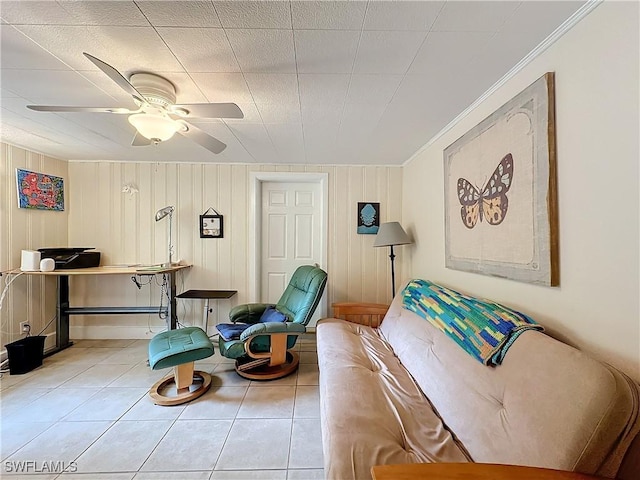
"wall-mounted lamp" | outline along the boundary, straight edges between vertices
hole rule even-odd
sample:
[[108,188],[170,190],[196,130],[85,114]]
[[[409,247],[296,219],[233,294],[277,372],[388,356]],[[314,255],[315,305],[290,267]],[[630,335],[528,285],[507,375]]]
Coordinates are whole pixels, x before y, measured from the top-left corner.
[[393,246],[398,245],[409,244],[413,243],[399,223],[400,222],[389,222],[381,224],[380,226],[373,245],[375,247],[390,246],[390,252],[392,280],[392,299],[395,295],[395,279],[394,262],[395,256]]
[[122,193],[127,193],[131,198],[135,194],[139,192],[139,191],[135,184],[131,183],[127,183],[122,186]]
[[168,214],[169,218],[169,240],[168,244],[169,254],[169,261],[167,266],[170,267],[172,266],[172,256],[173,252],[172,237],[172,215],[175,209],[174,206],[167,206],[157,211],[155,215],[155,221],[157,222],[165,218]]

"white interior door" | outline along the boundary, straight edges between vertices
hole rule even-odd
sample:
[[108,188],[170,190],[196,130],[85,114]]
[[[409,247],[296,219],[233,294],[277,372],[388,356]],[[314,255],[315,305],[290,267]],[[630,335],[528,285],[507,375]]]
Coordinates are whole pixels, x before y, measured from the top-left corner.
[[[268,182],[262,182],[261,240],[260,297],[263,302],[276,303],[288,284],[292,274],[298,266],[318,264],[322,267],[322,257],[321,240],[323,235],[322,228],[322,192],[320,183],[310,182]],[[308,326],[313,327],[320,316],[323,308],[318,308]]]

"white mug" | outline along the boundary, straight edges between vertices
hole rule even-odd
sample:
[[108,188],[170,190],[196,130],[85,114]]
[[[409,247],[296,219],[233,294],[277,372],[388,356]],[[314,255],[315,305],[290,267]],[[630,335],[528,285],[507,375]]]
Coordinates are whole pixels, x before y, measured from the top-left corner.
[[46,258],[41,260],[40,265],[40,270],[44,272],[49,272],[54,270],[55,268],[55,263],[54,259],[50,258]]

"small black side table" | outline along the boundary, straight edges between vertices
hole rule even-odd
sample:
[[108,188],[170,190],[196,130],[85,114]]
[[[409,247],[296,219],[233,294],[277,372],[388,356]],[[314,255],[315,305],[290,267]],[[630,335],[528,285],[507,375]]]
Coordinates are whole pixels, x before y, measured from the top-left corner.
[[212,310],[210,307],[210,300],[229,299],[237,293],[237,290],[197,290],[188,290],[180,294],[176,295],[176,298],[197,299],[205,299],[205,305],[203,315],[204,331],[208,334],[208,318],[209,314]]

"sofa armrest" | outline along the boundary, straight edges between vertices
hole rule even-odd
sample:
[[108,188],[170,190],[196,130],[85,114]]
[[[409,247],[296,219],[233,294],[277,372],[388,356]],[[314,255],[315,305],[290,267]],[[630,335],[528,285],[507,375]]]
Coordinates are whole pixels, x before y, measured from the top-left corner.
[[333,312],[333,317],[351,322],[376,328],[380,325],[390,306],[385,304],[365,303],[358,303],[342,302],[332,304]]

